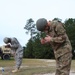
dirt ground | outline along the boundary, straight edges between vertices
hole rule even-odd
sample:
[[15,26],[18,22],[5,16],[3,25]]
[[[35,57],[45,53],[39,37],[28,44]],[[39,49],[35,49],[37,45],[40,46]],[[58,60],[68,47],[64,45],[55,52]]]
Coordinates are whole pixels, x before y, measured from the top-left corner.
[[[55,73],[48,73],[46,74],[33,74],[36,75],[55,75]],[[43,60],[41,61],[50,62],[55,62],[55,60]],[[75,69],[74,71],[70,71],[70,75],[75,75]],[[55,66],[55,65],[54,64],[54,66]]]
[[[33,74],[36,75],[55,75],[55,73],[47,73],[45,74]],[[55,60],[41,60],[39,61],[50,62],[55,62]],[[4,67],[5,70],[8,70],[13,68],[15,67]],[[73,71],[72,72],[71,70],[70,75],[75,75],[75,70]],[[23,68],[30,67],[28,66],[20,66]],[[56,66],[54,65],[49,64],[49,67],[51,65],[52,66]],[[1,74],[0,73],[0,75],[1,75]]]
[[[46,74],[34,74],[37,75],[55,75],[55,73],[48,73]],[[75,72],[70,72],[70,75],[75,75]]]
[[[55,73],[46,73],[46,74],[34,74],[34,75],[55,75]],[[70,72],[70,75],[75,75],[75,71],[72,71]],[[5,70],[9,69],[9,67],[5,67]],[[27,66],[24,66],[24,67],[27,67]],[[2,75],[1,73],[0,75]],[[10,67],[11,68],[11,67]],[[23,67],[22,67],[23,68]]]

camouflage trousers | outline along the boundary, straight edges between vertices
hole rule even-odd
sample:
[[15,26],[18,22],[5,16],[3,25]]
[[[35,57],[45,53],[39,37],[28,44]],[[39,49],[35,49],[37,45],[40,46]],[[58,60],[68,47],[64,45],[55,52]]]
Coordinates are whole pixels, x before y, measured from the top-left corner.
[[72,57],[72,53],[70,52],[68,53],[67,53],[61,56],[56,59],[56,74],[54,75],[69,75],[70,73],[71,63]]
[[14,59],[15,59],[15,64],[16,62],[15,67],[19,69],[22,63],[22,56],[21,58],[16,55]]

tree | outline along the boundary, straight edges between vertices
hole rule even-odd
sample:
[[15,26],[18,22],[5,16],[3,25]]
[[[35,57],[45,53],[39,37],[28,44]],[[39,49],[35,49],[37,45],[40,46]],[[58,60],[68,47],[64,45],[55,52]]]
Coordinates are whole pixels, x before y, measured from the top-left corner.
[[24,29],[28,30],[26,31],[27,35],[30,31],[31,40],[32,38],[33,40],[34,34],[36,34],[36,29],[34,21],[31,17],[30,19],[28,19],[24,28]]
[[[68,35],[72,45],[72,50],[73,48],[72,52],[75,57],[74,49],[75,51],[75,32],[74,34],[75,28],[75,19],[70,18],[66,20],[65,21],[65,25],[66,31]],[[74,56],[73,58],[75,58]]]
[[26,58],[33,58],[33,48],[32,44],[33,44],[31,39],[30,39],[26,46],[25,50],[25,54],[24,54]]
[[52,48],[50,45],[51,44],[46,44],[42,45],[40,42],[40,39],[39,38],[35,38],[35,41],[33,43],[33,56],[36,58],[40,58],[45,59],[54,58],[54,56]]
[[26,32],[27,35],[30,31],[30,35],[31,37],[28,43],[27,44],[26,51],[25,52],[29,54],[26,54],[26,56],[32,58],[33,57],[32,52],[33,54],[33,43],[32,42],[34,38],[34,36],[36,33],[36,29],[34,21],[31,17],[30,19],[28,19],[24,28],[24,29],[28,30]]

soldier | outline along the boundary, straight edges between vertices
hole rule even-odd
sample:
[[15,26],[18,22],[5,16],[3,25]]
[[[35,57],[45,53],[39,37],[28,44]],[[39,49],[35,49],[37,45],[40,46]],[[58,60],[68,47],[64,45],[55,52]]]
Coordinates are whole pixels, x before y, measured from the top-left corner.
[[72,56],[72,47],[69,39],[66,33],[66,31],[63,25],[60,21],[56,20],[48,21],[44,18],[41,18],[37,20],[36,24],[37,30],[42,31],[40,32],[44,32],[48,35],[44,38],[41,38],[40,42],[41,40],[41,44],[46,44],[47,43],[51,44],[52,47],[55,55],[56,63],[56,74],[54,75],[69,75],[70,71]]
[[16,64],[15,68],[16,67],[12,72],[18,72],[22,63],[23,53],[23,48],[20,44],[16,38],[11,38],[5,37],[4,39],[4,43],[7,44],[6,47],[10,47],[12,51],[13,49],[15,52],[15,57],[14,55],[16,63]]

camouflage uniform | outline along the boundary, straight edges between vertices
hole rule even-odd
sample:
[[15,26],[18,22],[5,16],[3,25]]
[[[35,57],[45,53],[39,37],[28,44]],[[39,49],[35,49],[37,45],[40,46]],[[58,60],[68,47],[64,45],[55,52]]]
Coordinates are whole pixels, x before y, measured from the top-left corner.
[[54,51],[56,62],[56,74],[54,75],[69,75],[71,65],[72,55],[72,47],[67,35],[63,25],[62,23],[55,20],[51,22],[50,28],[48,32],[46,33],[52,37],[52,39],[50,43],[51,44],[53,49],[54,49]]
[[19,69],[22,63],[23,52],[23,48],[20,44],[16,38],[10,38],[11,40],[11,48],[14,52],[15,50],[15,55],[16,67],[17,68]]

